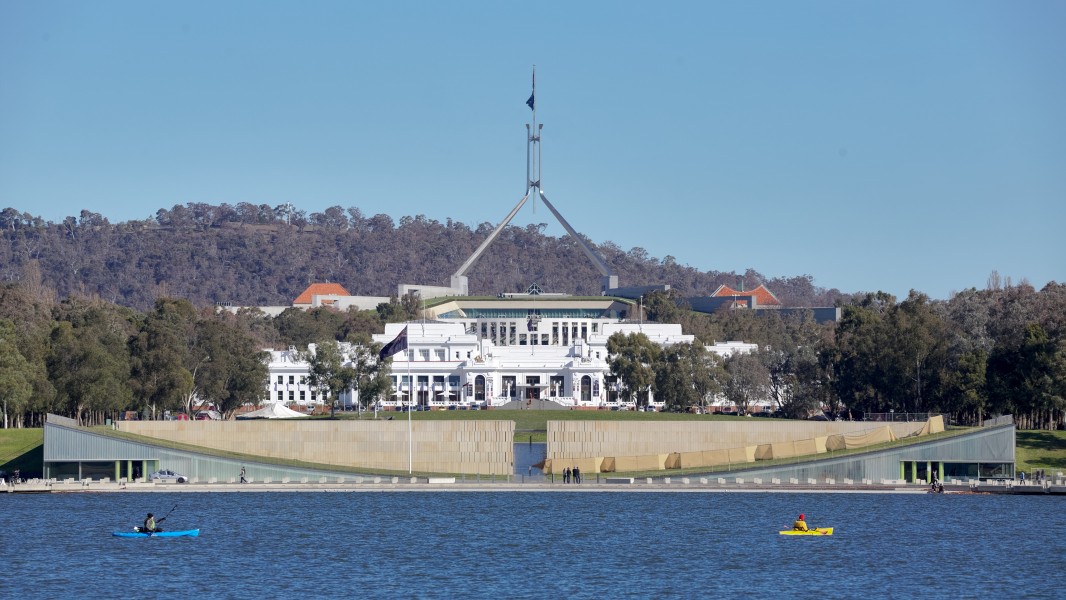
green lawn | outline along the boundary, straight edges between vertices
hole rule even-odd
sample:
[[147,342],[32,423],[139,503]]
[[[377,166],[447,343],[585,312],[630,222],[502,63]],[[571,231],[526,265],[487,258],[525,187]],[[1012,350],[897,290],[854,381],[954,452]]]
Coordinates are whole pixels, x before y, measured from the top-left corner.
[[[480,411],[431,411],[411,413],[413,420],[511,420],[515,422],[515,441],[526,442],[532,435],[532,442],[546,442],[547,420],[653,421],[721,421],[743,419],[748,417],[712,415],[701,415],[678,413],[649,413],[630,411],[580,411],[558,410],[484,410]],[[392,417],[399,420],[408,418],[407,412],[378,412],[378,419]],[[337,413],[342,418],[358,418],[352,413]],[[373,418],[373,413],[363,413],[362,418]]]
[[43,428],[31,428],[29,429],[12,429],[0,430],[0,471],[4,471],[9,476],[16,468],[21,471],[20,475],[24,478],[40,476],[43,463]]
[[1066,472],[1066,431],[1017,431],[1016,436],[1016,467],[1018,471],[1030,472],[1035,468],[1044,468],[1049,476],[1053,475],[1058,472]]

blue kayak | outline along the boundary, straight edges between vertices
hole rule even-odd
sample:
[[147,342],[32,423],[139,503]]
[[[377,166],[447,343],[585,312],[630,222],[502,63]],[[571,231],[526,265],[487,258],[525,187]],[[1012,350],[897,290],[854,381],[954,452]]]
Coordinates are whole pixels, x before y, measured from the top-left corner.
[[198,537],[200,529],[192,529],[190,530],[183,530],[165,531],[150,533],[144,533],[135,531],[127,532],[115,531],[112,535],[116,537],[133,538],[164,537]]

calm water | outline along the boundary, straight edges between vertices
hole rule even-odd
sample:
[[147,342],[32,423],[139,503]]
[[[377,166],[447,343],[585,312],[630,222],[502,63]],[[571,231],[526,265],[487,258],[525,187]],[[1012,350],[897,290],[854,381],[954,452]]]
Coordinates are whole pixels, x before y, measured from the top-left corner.
[[[615,598],[778,597],[859,598],[879,591],[891,597],[1066,597],[1066,505],[1063,498],[936,495],[688,493],[271,493],[0,495],[0,598],[189,596],[214,598],[369,597]],[[202,529],[200,538],[121,539],[110,536],[112,530],[132,528],[149,511],[162,514],[178,506],[163,526]],[[812,526],[836,526],[834,537],[808,538],[776,535],[802,510]]]

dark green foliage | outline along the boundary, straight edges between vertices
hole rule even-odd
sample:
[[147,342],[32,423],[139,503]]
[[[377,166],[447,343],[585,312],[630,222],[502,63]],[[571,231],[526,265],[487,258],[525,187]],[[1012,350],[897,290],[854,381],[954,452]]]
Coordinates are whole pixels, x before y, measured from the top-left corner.
[[[240,306],[287,305],[311,283],[329,281],[341,282],[352,294],[382,296],[394,294],[398,283],[442,285],[493,229],[489,222],[473,228],[457,221],[438,222],[423,215],[400,217],[398,227],[389,215],[364,216],[358,208],[333,207],[308,215],[286,206],[271,207],[246,203],[216,206],[190,203],[158,211],[152,220],[111,224],[103,216],[87,211],[56,225],[10,208],[0,212],[0,270],[18,274],[30,263],[38,261],[42,281],[64,297],[74,294],[92,294],[116,303],[149,311],[158,296],[186,298],[198,307],[224,303]],[[571,237],[546,237],[543,224],[507,228],[469,272],[471,292],[480,296],[525,289],[535,280],[544,290],[589,295],[599,294],[599,275]],[[817,288],[810,277],[766,278],[753,270],[743,274],[701,271],[668,258],[658,260],[639,247],[626,252],[611,242],[603,242],[598,250],[626,284],[668,282],[677,296],[708,294],[723,283],[767,284],[787,305],[827,305],[844,296],[839,291]]]
[[627,401],[636,401],[639,407],[646,405],[648,400],[648,392],[655,382],[655,377],[662,350],[658,345],[652,342],[643,333],[627,334],[615,333],[608,338],[607,348],[611,373],[617,378],[621,386],[620,397]]
[[[285,206],[189,204],[159,211],[153,220],[114,224],[90,210],[55,224],[10,208],[0,211],[0,266],[8,283],[0,285],[0,386],[11,426],[40,426],[45,413],[54,411],[95,423],[118,411],[191,410],[194,397],[213,401],[227,414],[244,402],[256,402],[265,387],[261,348],[305,345],[315,341],[366,341],[386,323],[416,318],[420,307],[414,297],[394,298],[373,311],[291,310],[274,319],[255,309],[215,314],[213,304],[288,305],[310,282],[341,281],[352,293],[389,296],[397,283],[442,283],[491,231],[490,222],[474,226],[415,217],[364,216],[359,209],[334,207],[308,215]],[[757,355],[731,360],[729,373],[684,345],[664,351],[637,337],[610,341],[611,369],[622,385],[622,396],[643,403],[650,388],[673,409],[683,410],[721,388],[741,405],[762,394],[787,415],[801,418],[815,411],[945,412],[956,422],[970,424],[1001,413],[1013,413],[1023,427],[1059,428],[1066,414],[1066,285],[1051,283],[1038,291],[1026,283],[1005,285],[994,273],[986,290],[968,289],[940,302],[913,291],[902,301],[882,292],[845,297],[837,291],[815,288],[810,276],[768,279],[753,271],[743,273],[699,272],[668,257],[659,261],[639,247],[627,252],[608,241],[598,247],[624,283],[667,282],[673,290],[644,296],[647,319],[680,324],[703,344],[739,339],[759,345]],[[473,294],[523,290],[534,280],[546,291],[597,294],[599,277],[572,239],[544,237],[541,226],[509,227],[469,274]],[[689,312],[680,298],[712,292],[721,283],[751,287],[764,282],[787,305],[841,305],[841,323],[819,325],[799,314],[786,318],[741,310],[708,315]],[[386,367],[374,369],[368,355],[358,384],[364,403],[379,396]]]

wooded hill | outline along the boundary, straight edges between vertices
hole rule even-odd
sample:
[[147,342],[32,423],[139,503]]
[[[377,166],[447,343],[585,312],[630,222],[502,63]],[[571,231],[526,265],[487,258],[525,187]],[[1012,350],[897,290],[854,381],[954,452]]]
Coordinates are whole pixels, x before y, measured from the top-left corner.
[[[356,295],[390,296],[399,283],[443,285],[496,226],[486,221],[475,229],[450,219],[443,223],[418,215],[401,217],[397,225],[389,215],[364,216],[359,208],[332,207],[321,213],[307,214],[285,206],[188,204],[158,211],[153,219],[112,224],[102,215],[86,210],[57,224],[9,207],[0,213],[0,281],[22,281],[28,269],[39,271],[39,280],[63,298],[77,293],[146,312],[158,297],[181,297],[199,306],[220,303],[242,306],[287,305],[312,282],[336,282]],[[545,291],[597,296],[601,278],[572,238],[545,236],[545,224],[507,228],[468,273],[471,293],[481,295],[523,291],[534,281]],[[668,284],[682,296],[707,295],[723,284],[751,289],[763,282],[787,306],[833,306],[843,295],[839,290],[816,287],[810,275],[768,278],[751,269],[744,273],[705,271],[677,263],[672,257],[654,258],[639,246],[626,251],[611,241],[594,244],[625,286]]]

